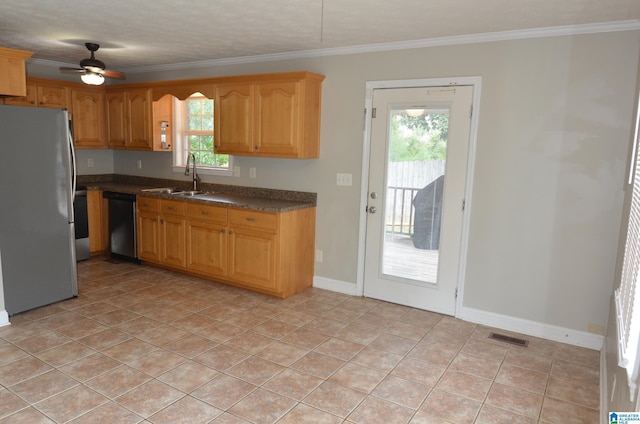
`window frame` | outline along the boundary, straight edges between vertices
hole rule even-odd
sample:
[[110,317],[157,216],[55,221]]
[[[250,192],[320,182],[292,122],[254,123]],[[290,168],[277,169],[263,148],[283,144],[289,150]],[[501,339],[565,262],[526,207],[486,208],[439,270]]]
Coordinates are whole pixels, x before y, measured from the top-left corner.
[[[186,139],[185,129],[186,125],[186,102],[188,98],[184,100],[180,100],[174,97],[173,102],[173,135],[174,143],[172,155],[172,168],[173,172],[177,172],[184,173],[187,160],[185,152],[185,146],[188,142]],[[228,168],[216,167],[205,165],[197,164],[197,170],[198,174],[208,175],[229,176],[233,176],[233,155],[228,155],[229,159],[228,164]]]
[[626,370],[631,402],[633,403],[637,390],[640,367],[640,178],[640,157],[638,150],[640,123],[640,93],[638,93],[635,113],[636,117],[633,141],[632,154],[630,160],[628,183],[632,191],[625,237],[624,255],[620,279],[618,288],[614,292],[614,297],[616,313],[618,346],[618,365]]

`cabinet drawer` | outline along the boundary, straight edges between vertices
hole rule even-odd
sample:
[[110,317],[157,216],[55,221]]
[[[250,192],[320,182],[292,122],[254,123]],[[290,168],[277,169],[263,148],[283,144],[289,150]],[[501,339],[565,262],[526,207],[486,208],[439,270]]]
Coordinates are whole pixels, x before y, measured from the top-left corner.
[[138,210],[142,210],[146,211],[157,212],[159,211],[159,199],[156,199],[147,197],[137,196],[137,206]]
[[223,224],[227,224],[227,207],[222,207],[210,206],[192,203],[188,203],[187,206],[187,214],[188,218],[196,220],[203,220],[211,222],[215,222]]
[[277,215],[273,213],[259,212],[246,210],[230,209],[229,212],[229,222],[232,227],[242,227],[268,231],[273,232],[277,231]]
[[161,200],[160,207],[162,214],[166,214],[184,216],[186,212],[186,203],[182,201]]

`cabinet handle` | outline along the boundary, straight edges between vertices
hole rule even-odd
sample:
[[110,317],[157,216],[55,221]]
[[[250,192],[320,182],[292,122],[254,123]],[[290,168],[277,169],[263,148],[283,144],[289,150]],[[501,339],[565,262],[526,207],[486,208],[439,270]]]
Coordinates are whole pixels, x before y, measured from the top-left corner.
[[204,215],[208,216],[209,214],[209,212],[205,211],[201,211],[201,214]]
[[246,220],[251,222],[255,222],[257,221],[256,218],[247,217]]
[[174,211],[177,209],[174,207],[168,207],[169,210]]

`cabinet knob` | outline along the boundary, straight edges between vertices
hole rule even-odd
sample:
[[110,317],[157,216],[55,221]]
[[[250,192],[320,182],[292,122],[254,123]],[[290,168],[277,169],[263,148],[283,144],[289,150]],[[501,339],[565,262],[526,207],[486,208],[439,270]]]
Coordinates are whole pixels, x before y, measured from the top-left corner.
[[254,145],[254,150],[257,150],[255,151],[259,150],[260,147],[256,145],[255,147]]
[[248,217],[245,219],[250,222],[256,222],[256,218]]
[[209,212],[205,211],[201,211],[201,214],[204,215],[209,215]]
[[225,233],[225,229],[221,229],[221,233],[224,234]]
[[229,234],[233,234],[233,230],[229,230]]

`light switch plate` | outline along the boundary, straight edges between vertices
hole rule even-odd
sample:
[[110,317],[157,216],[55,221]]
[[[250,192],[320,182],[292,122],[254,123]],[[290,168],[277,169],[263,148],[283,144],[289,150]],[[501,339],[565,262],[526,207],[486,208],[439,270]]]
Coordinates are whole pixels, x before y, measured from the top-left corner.
[[352,174],[342,173],[338,173],[337,176],[337,185],[340,186],[352,186]]

